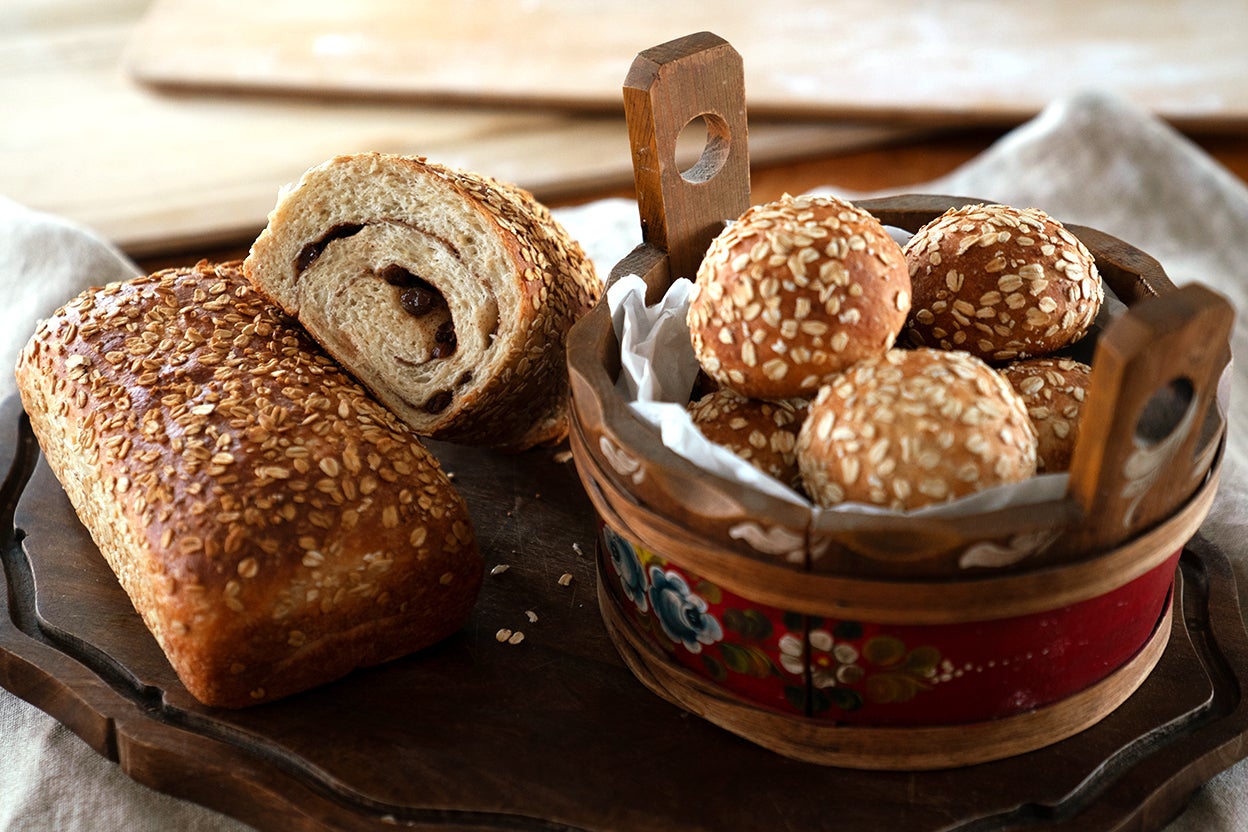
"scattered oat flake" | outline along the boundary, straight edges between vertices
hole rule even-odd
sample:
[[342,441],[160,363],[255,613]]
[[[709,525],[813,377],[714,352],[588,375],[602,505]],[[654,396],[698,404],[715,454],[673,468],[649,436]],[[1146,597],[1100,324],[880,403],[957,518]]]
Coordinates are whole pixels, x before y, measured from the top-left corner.
[[570,585],[573,579],[573,574],[565,572],[559,577],[558,581],[559,585],[564,586]]
[[497,575],[501,574],[509,569],[509,564],[496,564],[490,571],[490,575]]
[[573,551],[579,556],[582,557],[584,556],[584,552],[581,546],[578,542],[573,542],[572,547]]
[[514,631],[507,640],[507,644],[515,645],[521,643],[525,637],[523,631]]
[[568,462],[574,457],[570,450],[565,450],[556,454],[553,458],[555,462],[560,464]]
[[530,623],[536,623],[538,620],[538,616],[536,612],[532,610],[526,610],[525,614],[528,619]]
[[495,637],[498,642],[507,642],[513,635],[513,631],[507,628],[501,628],[496,632]]

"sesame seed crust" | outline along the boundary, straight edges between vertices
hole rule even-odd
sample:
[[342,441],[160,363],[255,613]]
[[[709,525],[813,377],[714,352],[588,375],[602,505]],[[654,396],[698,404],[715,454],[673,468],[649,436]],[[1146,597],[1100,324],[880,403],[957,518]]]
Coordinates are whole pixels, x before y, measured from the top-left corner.
[[209,706],[239,707],[288,695],[431,644],[461,627],[475,601],[484,570],[465,505],[419,439],[248,284],[237,263],[192,266],[87,291],[40,324],[16,366],[19,389],[37,439],[80,518],[190,693]]
[[811,406],[798,438],[797,455],[805,491],[817,504],[829,506],[844,502],[862,502],[902,511],[950,501],[990,486],[1023,481],[1036,473],[1036,436],[1022,400],[997,371],[969,353],[921,348],[913,350],[896,349],[854,365],[822,388]]
[[901,249],[874,216],[837,197],[786,196],[774,202],[751,207],[712,242],[698,272],[690,301],[688,320],[694,351],[707,376],[747,397],[774,400],[812,396],[826,380],[857,361],[891,349],[910,309],[910,283]]
[[1068,358],[1047,357],[1012,362],[1001,369],[1002,374],[1023,399],[1038,436],[1038,472],[1053,473],[1068,470],[1078,434],[1081,413],[1090,385],[1091,366]]
[[909,344],[967,351],[988,361],[1003,362],[1049,354],[1082,338],[1095,319],[1105,296],[1094,258],[1084,245],[1059,222],[1036,208],[1019,209],[1001,204],[974,204],[950,210],[923,226],[903,247],[915,298],[905,329]]
[[[568,433],[568,381],[565,346],[567,331],[600,298],[602,285],[583,249],[530,193],[513,185],[411,156],[365,153],[335,157],[307,171],[299,182],[281,195],[243,266],[254,286],[304,326],[320,344],[394,412],[423,436],[514,451],[560,441]],[[385,276],[399,273],[420,281],[441,299],[436,313],[415,316],[402,303],[403,287],[388,284]]]
[[802,399],[783,400],[772,402],[747,398],[727,388],[721,388],[690,404],[688,410],[695,425],[709,440],[725,447],[760,470],[787,485],[796,486],[799,480],[796,453],[797,438],[809,401]]

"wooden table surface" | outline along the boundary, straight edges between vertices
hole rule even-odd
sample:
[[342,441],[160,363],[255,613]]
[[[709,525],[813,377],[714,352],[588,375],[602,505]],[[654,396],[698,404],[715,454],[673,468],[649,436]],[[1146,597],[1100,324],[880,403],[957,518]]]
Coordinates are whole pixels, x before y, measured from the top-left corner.
[[[528,187],[551,207],[628,194],[628,149],[622,114],[584,113],[518,106],[437,106],[419,101],[145,87],[124,61],[155,0],[8,0],[0,6],[0,100],[6,104],[6,124],[0,135],[0,196],[86,224],[112,239],[146,268],[242,253],[260,229],[278,187],[332,154],[365,150],[422,153],[437,161],[470,168]],[[750,119],[754,202],[825,185],[856,191],[903,188],[943,175],[991,146],[1011,125],[960,127],[946,120],[919,124],[879,117],[855,121]],[[1248,130],[1229,123],[1191,137],[1241,178],[1248,180]]]
[[[811,155],[778,163],[754,165],[751,173],[752,197],[756,203],[774,199],[785,193],[797,193],[824,186],[851,191],[871,191],[916,186],[951,172],[983,152],[1007,132],[1007,128],[945,128],[914,135],[897,137],[876,145],[820,155]],[[1189,138],[1244,182],[1248,184],[1248,135],[1220,133],[1188,134]],[[149,270],[168,266],[194,263],[201,257],[221,259],[246,255],[247,242],[232,245],[163,253],[157,257],[137,258],[142,267]],[[568,199],[546,199],[546,204],[555,208],[611,197],[633,197],[635,191],[630,186],[605,188]]]

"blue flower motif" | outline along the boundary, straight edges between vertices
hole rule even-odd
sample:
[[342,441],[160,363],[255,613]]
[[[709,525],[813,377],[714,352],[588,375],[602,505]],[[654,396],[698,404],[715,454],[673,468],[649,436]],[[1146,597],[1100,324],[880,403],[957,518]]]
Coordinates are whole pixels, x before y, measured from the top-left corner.
[[692,592],[683,577],[673,571],[665,571],[657,566],[651,566],[649,573],[650,582],[649,597],[663,630],[670,639],[681,644],[692,653],[700,653],[704,644],[713,644],[723,638],[723,629],[714,616],[707,614],[708,605],[704,599]]
[[649,609],[646,593],[646,581],[645,572],[639,557],[631,544],[608,528],[604,528],[604,537],[612,564],[618,576],[625,595],[644,613]]

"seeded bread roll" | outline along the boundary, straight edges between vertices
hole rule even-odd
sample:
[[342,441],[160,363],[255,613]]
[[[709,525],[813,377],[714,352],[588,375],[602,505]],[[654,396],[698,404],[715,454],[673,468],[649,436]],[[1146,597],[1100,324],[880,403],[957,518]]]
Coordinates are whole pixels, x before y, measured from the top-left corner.
[[1094,259],[1085,246],[1059,222],[1038,209],[976,204],[950,210],[921,228],[904,246],[913,292],[913,307],[906,328],[910,344],[963,350],[989,361],[1006,361],[1049,354],[1084,337],[1103,303],[1103,288]]
[[1009,363],[1000,371],[1022,397],[1038,437],[1038,471],[1048,473],[1067,471],[1078,434],[1080,414],[1090,385],[1091,366],[1068,358],[1039,358]]
[[746,398],[729,389],[722,388],[691,403],[688,409],[693,422],[710,441],[724,446],[765,473],[787,485],[794,486],[798,483],[799,475],[796,459],[796,439],[809,402],[800,399],[771,402]]
[[410,157],[362,154],[338,157],[308,171],[294,187],[283,193],[245,262],[245,272],[256,288],[297,320],[332,355],[420,435],[514,451],[561,440],[568,429],[565,339],[568,329],[598,298],[601,288],[590,261],[541,204],[514,186]]
[[430,645],[462,627],[479,592],[483,567],[465,505],[417,437],[339,368],[301,331],[250,288],[237,264],[200,264],[86,292],[39,325],[16,365],[19,389],[35,435],[74,508],[188,691],[208,706],[236,707],[273,700]]
[[966,352],[921,348],[914,350],[896,349],[856,364],[823,388],[812,404],[798,439],[797,454],[805,490],[817,503],[827,506],[847,501],[869,503],[903,511],[952,500],[988,487],[1021,481],[1036,474],[1036,437],[1022,400],[998,372]]
[[694,350],[704,371],[719,383],[751,398],[778,399],[813,396],[825,381],[858,360],[880,354],[892,347],[910,308],[910,285],[902,250],[873,215],[835,197],[786,196],[773,203],[751,207],[712,242],[698,272],[687,316]]

